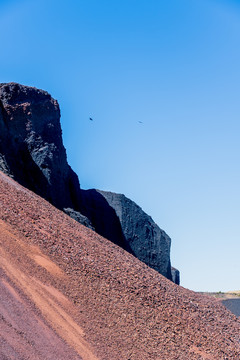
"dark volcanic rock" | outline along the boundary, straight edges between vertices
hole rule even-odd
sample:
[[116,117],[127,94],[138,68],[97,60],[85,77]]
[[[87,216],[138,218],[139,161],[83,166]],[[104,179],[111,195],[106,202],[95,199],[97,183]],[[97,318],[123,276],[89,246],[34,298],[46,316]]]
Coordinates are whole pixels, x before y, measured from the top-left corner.
[[121,224],[119,219],[114,208],[110,206],[108,202],[99,190],[93,189],[88,190],[81,190],[81,194],[82,206],[81,211],[91,222],[94,225],[95,231],[104,237],[112,241],[119,246],[131,253],[131,249],[125,238],[124,234],[122,230]]
[[79,212],[74,210],[75,209],[69,208],[64,208],[63,211],[72,218],[76,221],[89,228],[93,230],[95,230],[91,222],[87,217],[83,215]]
[[21,184],[35,192],[49,201],[58,208],[71,207],[78,209],[80,190],[78,178],[67,162],[65,149],[62,142],[62,134],[60,124],[60,112],[58,103],[47,92],[30,87],[20,85],[13,83],[8,84],[0,84],[0,165],[0,170],[11,176]]
[[180,284],[180,274],[179,270],[175,269],[177,268],[171,267],[171,269],[172,281],[178,285]]
[[67,162],[66,151],[63,145],[60,121],[60,111],[58,103],[46,91],[14,83],[0,84],[0,170],[13,178],[21,184],[44,198],[82,224],[89,227],[134,255],[145,263],[170,279],[174,278],[178,283],[177,271],[171,273],[170,256],[170,239],[139,206],[123,195],[95,190],[81,190],[78,178]]
[[98,233],[124,248],[142,261],[168,278],[172,279],[170,259],[170,250],[171,240],[168,235],[155,224],[151,217],[144,212],[136,203],[121,194],[97,190],[89,190],[84,192],[83,198],[86,206],[85,210],[86,216],[90,219]]

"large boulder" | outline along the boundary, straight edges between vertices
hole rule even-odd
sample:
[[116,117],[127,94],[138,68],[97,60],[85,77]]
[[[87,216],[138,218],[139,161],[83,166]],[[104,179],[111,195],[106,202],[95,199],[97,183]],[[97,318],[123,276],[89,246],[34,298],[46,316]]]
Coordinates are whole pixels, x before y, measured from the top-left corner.
[[151,218],[135,203],[123,195],[97,190],[81,190],[78,178],[67,162],[66,151],[63,145],[60,121],[60,111],[58,103],[45,91],[15,83],[1,83],[0,88],[0,170],[12,177],[21,184],[43,197],[57,207],[84,225],[89,227],[126,250],[168,278],[177,282],[179,278],[176,271],[171,271],[170,256],[170,245],[171,241],[167,234],[156,225]]
[[137,204],[122,194],[97,190],[84,191],[82,198],[86,208],[81,210],[90,220],[94,225],[97,232],[103,236],[113,241],[131,253],[139,259],[171,280],[172,278],[170,259],[170,250],[171,240],[167,234],[157,226],[150,216],[145,213]]

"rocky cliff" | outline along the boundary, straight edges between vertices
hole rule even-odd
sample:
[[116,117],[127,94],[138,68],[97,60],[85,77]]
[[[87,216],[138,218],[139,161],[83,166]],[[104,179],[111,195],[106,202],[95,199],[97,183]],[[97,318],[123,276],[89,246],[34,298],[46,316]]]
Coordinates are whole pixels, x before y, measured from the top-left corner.
[[67,163],[66,152],[62,142],[62,135],[60,123],[60,112],[58,103],[47,92],[13,83],[8,84],[0,84],[0,169],[12,177],[24,186],[35,192],[49,201],[58,208],[71,207],[77,210],[80,197],[80,188],[78,178]]
[[[170,259],[170,250],[171,240],[168,235],[155,224],[151,217],[144,212],[136,203],[121,194],[97,190],[90,190],[85,192],[84,204],[88,205],[86,213],[92,223],[94,223],[96,231],[106,238],[115,238],[115,242],[134,255],[139,259],[151,267],[170,279],[172,278]],[[94,218],[96,213],[97,219]],[[109,221],[106,223],[106,218]]]
[[179,274],[175,268],[171,272],[170,253],[170,245],[171,241],[167,234],[156,225],[151,218],[135,203],[123,195],[97,190],[81,190],[78,178],[67,162],[66,151],[63,145],[60,121],[60,111],[58,103],[46,91],[14,83],[0,84],[0,169],[20,183],[44,198],[79,222],[93,229],[100,234],[123,248],[174,282],[179,283]]

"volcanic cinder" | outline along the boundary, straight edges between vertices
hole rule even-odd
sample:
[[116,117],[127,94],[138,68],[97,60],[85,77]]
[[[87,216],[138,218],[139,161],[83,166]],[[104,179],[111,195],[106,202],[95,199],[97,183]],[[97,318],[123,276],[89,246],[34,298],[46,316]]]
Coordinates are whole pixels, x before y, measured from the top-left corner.
[[0,355],[0,359],[57,360],[71,359],[88,360],[178,360],[238,360],[240,352],[240,321],[218,301],[212,297],[204,296],[185,289],[175,284],[118,246],[77,222],[31,191],[23,187],[0,171]]

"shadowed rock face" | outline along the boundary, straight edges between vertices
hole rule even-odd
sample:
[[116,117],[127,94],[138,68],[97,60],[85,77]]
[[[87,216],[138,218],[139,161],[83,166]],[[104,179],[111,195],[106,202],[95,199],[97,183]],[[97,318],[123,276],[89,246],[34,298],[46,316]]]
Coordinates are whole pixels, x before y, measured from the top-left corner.
[[62,134],[60,124],[60,112],[58,103],[47,92],[13,83],[0,85],[0,169],[11,176],[21,184],[35,192],[46,199],[59,208],[68,207],[72,207],[78,210],[80,191],[79,180],[67,162],[65,149],[62,142]]
[[171,270],[172,280],[175,284],[179,285],[180,283],[180,274],[179,270],[173,267],[171,267]]
[[[168,278],[172,279],[170,259],[170,250],[171,240],[168,235],[155,224],[151,217],[144,212],[136,203],[121,194],[97,190],[89,190],[85,192],[84,203],[88,205],[86,212],[88,217],[94,225],[97,232],[107,238],[114,237],[116,243],[145,263],[152,268],[156,270]],[[97,212],[97,219],[93,218]],[[106,223],[106,218],[109,221]]]
[[66,151],[63,145],[60,121],[60,112],[58,103],[46,91],[13,83],[0,84],[0,169],[20,183],[44,198],[79,222],[93,229],[101,235],[112,241],[134,255],[142,261],[168,278],[179,283],[179,272],[177,277],[175,271],[171,271],[170,258],[170,239],[139,206],[123,195],[97,190],[81,190],[78,178],[67,162]]

